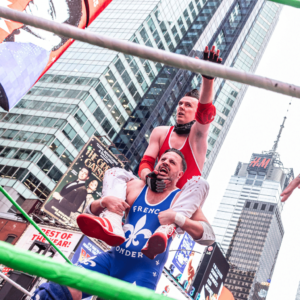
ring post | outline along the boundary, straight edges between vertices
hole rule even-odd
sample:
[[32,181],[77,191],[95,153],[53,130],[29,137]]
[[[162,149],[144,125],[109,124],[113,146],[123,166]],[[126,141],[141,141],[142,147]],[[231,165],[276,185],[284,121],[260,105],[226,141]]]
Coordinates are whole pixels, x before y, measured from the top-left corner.
[[14,281],[12,280],[8,277],[2,273],[0,271],[0,277],[1,277],[6,281],[22,292],[28,296],[32,297],[32,294],[25,289]]
[[57,247],[46,235],[39,227],[28,215],[12,198],[5,190],[0,184],[0,190],[4,195],[22,214],[30,224],[32,224],[35,228],[53,247],[68,263],[72,264],[70,260],[60,251]]
[[50,258],[39,255],[29,251],[25,251],[5,242],[0,242],[0,263],[14,269],[22,271],[57,283],[61,285],[68,286],[92,295],[94,295],[106,300],[121,300],[125,299],[136,300],[166,300],[165,296],[158,294],[153,291],[146,288],[138,287],[132,284],[92,271],[72,265],[67,264],[63,264]]

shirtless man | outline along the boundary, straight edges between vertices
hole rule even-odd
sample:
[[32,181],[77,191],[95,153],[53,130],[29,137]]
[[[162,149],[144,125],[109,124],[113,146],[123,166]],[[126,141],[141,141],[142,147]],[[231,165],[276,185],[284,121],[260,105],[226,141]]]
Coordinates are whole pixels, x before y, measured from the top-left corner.
[[[177,202],[181,192],[175,185],[183,175],[186,169],[186,165],[184,157],[181,152],[176,149],[169,149],[163,154],[155,168],[158,172],[163,169],[167,170],[162,176],[170,181],[168,187],[161,193],[154,192],[141,180],[133,180],[127,183],[126,197],[127,207],[127,215],[124,227],[125,237],[125,241],[120,245],[98,255],[87,259],[79,264],[81,267],[120,279],[139,286],[155,290],[168,257],[169,248],[171,243],[171,239],[168,240],[167,251],[157,255],[156,259],[152,260],[144,256],[141,250],[152,234],[164,221],[165,215],[172,212],[173,205]],[[82,298],[81,292],[52,283],[48,283],[42,285],[36,290],[32,299],[37,300],[55,299],[66,300],[77,300]],[[190,234],[193,239],[197,240],[201,238],[204,231],[202,223],[207,222],[200,208],[190,219],[187,219],[182,229]],[[99,215],[103,209],[99,204],[100,200],[96,200],[92,207],[92,211]],[[115,202],[115,197],[107,197],[102,201],[108,205]],[[48,295],[51,294],[53,298]]]
[[[154,129],[150,137],[149,145],[140,164],[139,175],[152,191],[163,192],[170,182],[163,176],[166,170],[154,171],[154,166],[156,159],[161,157],[162,153],[171,148],[179,149],[184,155],[187,162],[187,170],[177,184],[182,190],[181,196],[173,207],[173,213],[166,216],[166,220],[151,237],[151,242],[142,251],[147,257],[152,257],[154,253],[161,253],[166,249],[168,240],[176,228],[183,226],[187,218],[189,218],[203,205],[208,193],[209,187],[207,182],[201,176],[207,149],[207,138],[210,124],[216,115],[216,109],[212,103],[214,96],[213,82],[215,78],[204,76],[200,93],[196,89],[187,93],[178,103],[176,123],[175,127],[161,126]],[[106,180],[107,184],[103,186],[103,201],[107,195],[117,197],[114,205],[107,206],[101,202],[102,207],[108,208],[104,217],[96,218],[92,221],[88,215],[82,215],[77,224],[86,235],[103,240],[111,246],[115,246],[122,243],[125,239],[121,224],[121,211],[126,208],[125,198],[126,192],[126,182],[135,178],[131,173],[121,169],[113,168],[104,176],[111,177]],[[222,60],[219,56],[219,50],[215,53],[215,46],[209,51],[207,46],[204,52],[204,59],[219,64]],[[203,234],[203,239],[198,241],[200,244],[207,245],[215,238],[211,227],[208,223]],[[99,227],[97,231],[91,229]],[[117,198],[124,200],[118,202]],[[148,248],[151,243],[151,249]]]

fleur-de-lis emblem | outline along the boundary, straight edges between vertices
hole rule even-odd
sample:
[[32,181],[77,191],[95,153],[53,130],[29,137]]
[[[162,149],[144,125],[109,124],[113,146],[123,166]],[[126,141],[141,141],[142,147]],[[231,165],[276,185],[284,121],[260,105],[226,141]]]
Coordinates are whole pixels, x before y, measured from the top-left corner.
[[131,224],[125,224],[123,227],[124,232],[130,231],[130,235],[129,236],[125,241],[127,241],[126,245],[125,246],[126,248],[130,246],[131,243],[135,246],[139,245],[139,241],[137,240],[135,240],[137,236],[143,234],[146,239],[150,238],[152,234],[150,230],[148,229],[142,229],[146,223],[146,215],[145,215],[140,219],[139,219],[135,226],[135,227]]

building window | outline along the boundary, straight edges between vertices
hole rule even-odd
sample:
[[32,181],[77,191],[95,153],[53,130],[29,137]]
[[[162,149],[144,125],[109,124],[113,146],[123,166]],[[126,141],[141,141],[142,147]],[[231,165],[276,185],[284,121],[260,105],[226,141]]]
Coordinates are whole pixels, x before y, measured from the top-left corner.
[[249,208],[250,206],[250,202],[247,202],[246,204],[246,208]]
[[273,212],[274,208],[274,206],[272,204],[269,208],[269,211],[272,212]]
[[252,185],[254,181],[252,180],[247,179],[246,182],[247,185]]
[[265,210],[266,206],[266,204],[262,204],[261,210]]
[[17,236],[12,235],[8,235],[5,241],[6,242],[12,244],[16,237]]
[[262,186],[263,182],[264,181],[260,181],[256,180],[254,184],[256,186]]
[[257,209],[258,207],[258,203],[255,203],[253,207],[253,209]]

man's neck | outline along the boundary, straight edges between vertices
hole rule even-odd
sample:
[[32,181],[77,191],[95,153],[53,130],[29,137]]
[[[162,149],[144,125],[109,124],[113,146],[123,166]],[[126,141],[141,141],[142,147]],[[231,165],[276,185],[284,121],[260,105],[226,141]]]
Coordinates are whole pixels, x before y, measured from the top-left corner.
[[146,196],[147,200],[149,204],[156,204],[160,202],[164,199],[173,191],[177,189],[177,188],[175,185],[168,188],[167,189],[167,190],[161,193],[154,192],[149,188],[148,188]]

